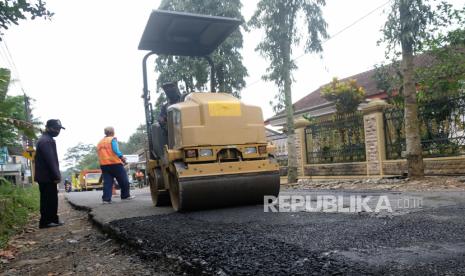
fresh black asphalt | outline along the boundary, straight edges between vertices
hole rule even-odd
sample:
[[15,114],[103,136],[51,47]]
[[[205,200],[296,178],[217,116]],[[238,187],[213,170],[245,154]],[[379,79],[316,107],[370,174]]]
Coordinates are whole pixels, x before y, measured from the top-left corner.
[[265,213],[262,206],[252,206],[186,213],[172,213],[122,219],[108,223],[121,239],[126,240],[137,248],[139,253],[145,260],[158,263],[176,274],[221,275],[357,275],[381,274],[402,275],[465,275],[465,199],[463,194],[451,193],[423,194],[431,202],[423,208],[409,212],[380,215],[369,213],[318,213],[306,212],[284,213]]

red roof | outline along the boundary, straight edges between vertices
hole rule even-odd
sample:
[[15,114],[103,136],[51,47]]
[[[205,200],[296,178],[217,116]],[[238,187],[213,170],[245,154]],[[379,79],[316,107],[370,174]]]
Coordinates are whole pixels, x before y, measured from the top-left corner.
[[[358,85],[364,88],[366,92],[366,96],[371,96],[376,94],[383,93],[383,91],[377,89],[376,84],[373,77],[376,69],[373,69],[368,71],[351,76],[340,80],[341,81],[347,81],[351,79],[355,79]],[[294,110],[296,111],[313,107],[327,103],[328,101],[322,97],[320,93],[323,87],[329,84],[325,84],[316,90],[312,92],[295,103],[294,104]]]

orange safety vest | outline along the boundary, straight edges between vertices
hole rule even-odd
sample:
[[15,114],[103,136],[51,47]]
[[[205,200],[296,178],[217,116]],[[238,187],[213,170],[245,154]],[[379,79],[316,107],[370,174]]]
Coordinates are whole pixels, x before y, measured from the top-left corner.
[[97,152],[100,165],[102,165],[123,164],[123,163],[119,157],[113,152],[112,145],[111,146],[112,140],[116,137],[105,137],[98,143],[97,148]]
[[136,172],[136,178],[141,179],[143,179],[144,175],[141,171],[140,172]]

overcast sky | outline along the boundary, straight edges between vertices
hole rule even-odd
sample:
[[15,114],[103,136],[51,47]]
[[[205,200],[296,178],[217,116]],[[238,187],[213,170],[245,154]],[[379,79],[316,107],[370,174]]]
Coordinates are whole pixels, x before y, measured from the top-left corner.
[[[60,159],[64,156],[66,150],[80,142],[95,144],[103,137],[103,128],[110,125],[115,127],[119,141],[126,141],[139,125],[145,121],[142,99],[142,76],[141,61],[145,52],[136,50],[150,11],[159,7],[160,1],[148,0],[127,1],[117,0],[47,0],[48,8],[55,13],[51,21],[40,19],[24,21],[4,32],[4,43],[0,43],[0,66],[10,68],[12,63],[6,51],[7,46],[19,74],[12,77],[19,78],[27,95],[35,99],[33,114],[44,122],[51,118],[60,118],[66,129],[56,138]],[[295,82],[291,88],[294,102],[331,80],[334,76],[342,78],[365,71],[384,60],[384,48],[376,45],[381,36],[380,32],[386,17],[383,11],[388,4],[349,28],[345,28],[387,2],[386,0],[328,0],[324,12],[330,35],[343,31],[323,45],[324,55],[305,55],[296,60],[299,68],[294,72]],[[248,87],[242,91],[242,101],[262,107],[265,119],[274,115],[269,102],[277,90],[273,83],[267,83],[260,80],[268,64],[254,49],[264,35],[259,30],[244,34],[243,59],[249,73],[247,80]],[[257,0],[243,1],[243,14],[247,21],[256,9]],[[151,90],[155,91],[156,74],[150,74],[149,79]],[[9,95],[20,94],[19,84],[11,86]],[[294,57],[302,56],[302,47],[294,50]],[[465,0],[453,0],[454,4],[464,6]]]

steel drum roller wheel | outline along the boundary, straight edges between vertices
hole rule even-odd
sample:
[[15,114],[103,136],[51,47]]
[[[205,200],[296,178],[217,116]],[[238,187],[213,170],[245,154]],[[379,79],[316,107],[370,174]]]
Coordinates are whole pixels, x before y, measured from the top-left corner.
[[153,205],[158,207],[163,206],[169,206],[170,204],[170,199],[168,191],[164,190],[159,190],[162,185],[162,177],[159,169],[155,169],[155,177],[151,174],[149,174],[149,179],[150,189]]
[[181,202],[180,193],[179,181],[177,176],[171,173],[167,173],[169,174],[169,193],[171,201],[172,207],[177,211],[182,211],[182,206]]

